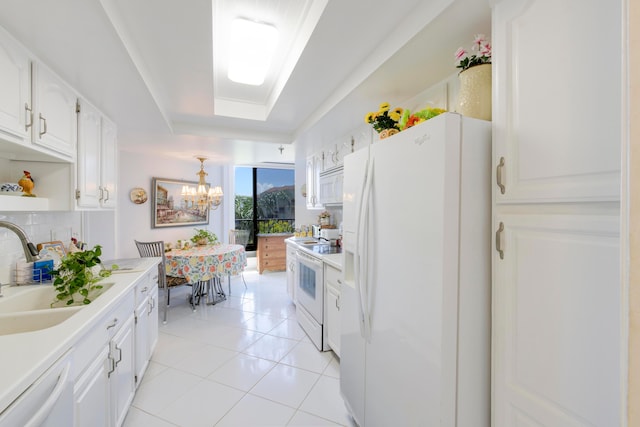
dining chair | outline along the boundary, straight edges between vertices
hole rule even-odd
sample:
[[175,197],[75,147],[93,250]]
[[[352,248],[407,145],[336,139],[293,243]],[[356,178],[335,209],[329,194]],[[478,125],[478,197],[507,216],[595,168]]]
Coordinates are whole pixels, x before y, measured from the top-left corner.
[[[229,232],[229,244],[235,244],[242,245],[245,249],[249,239],[249,230],[231,229]],[[242,271],[241,274],[245,288],[246,290],[247,286],[244,276]],[[230,293],[230,287],[229,289],[229,295]]]
[[142,242],[135,240],[134,241],[141,257],[159,257],[163,259],[158,265],[158,284],[160,289],[164,289],[166,294],[166,298],[164,310],[164,316],[163,323],[167,323],[167,314],[170,303],[170,292],[171,288],[183,285],[188,285],[188,281],[184,278],[166,275],[166,272],[165,261],[166,263],[164,242],[162,241]]

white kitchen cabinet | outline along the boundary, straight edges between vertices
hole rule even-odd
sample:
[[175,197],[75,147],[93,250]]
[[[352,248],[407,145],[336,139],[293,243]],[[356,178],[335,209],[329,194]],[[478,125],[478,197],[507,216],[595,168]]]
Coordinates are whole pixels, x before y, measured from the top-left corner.
[[60,154],[73,161],[76,157],[77,123],[76,107],[77,103],[77,94],[61,79],[41,63],[33,62],[32,66],[33,114],[32,139],[33,143]]
[[541,426],[607,426],[620,425],[621,380],[620,353],[623,337],[619,329],[622,310],[619,265],[619,220],[615,211],[598,215],[568,214],[564,213],[535,215],[499,214],[495,218],[504,229],[499,236],[503,257],[494,263],[494,337],[493,367],[495,380],[494,401],[496,426],[522,425],[524,414]]
[[79,427],[87,426],[100,427],[109,427],[109,411],[110,393],[108,373],[110,362],[108,358],[109,352],[108,347],[104,346],[100,352],[91,363],[83,375],[75,384],[74,397],[75,410],[74,413],[74,426]]
[[29,141],[29,127],[33,121],[30,112],[31,98],[30,59],[26,51],[5,31],[0,28],[0,95],[0,137],[4,139],[8,138],[13,141],[24,143]]
[[322,172],[338,167],[344,166],[343,165],[344,156],[351,152],[351,147],[355,144],[355,140],[351,135],[346,137],[343,137],[336,141],[325,146],[322,157],[323,161]]
[[[493,127],[495,184],[493,190],[493,225],[496,232],[492,263],[492,352],[493,426],[502,427],[521,425],[552,426],[599,426],[622,425],[626,371],[620,367],[627,351],[622,324],[623,312],[620,266],[620,203],[623,65],[622,2],[530,0],[500,0],[493,8],[493,76],[494,94]],[[569,58],[587,58],[594,52],[604,52],[592,65],[577,68]],[[545,46],[543,62],[533,53],[541,46]],[[593,28],[598,28],[598,36],[593,38]]]
[[306,205],[308,209],[319,209],[324,206],[320,203],[319,192],[319,185],[320,183],[319,176],[322,166],[322,154],[315,154],[308,157],[306,163],[306,189],[307,193],[306,198]]
[[121,323],[115,318],[111,320],[114,329],[118,328],[112,338],[106,343],[101,348],[81,377],[76,383],[74,391],[75,411],[75,427],[81,427],[89,425],[96,426],[120,426],[124,420],[126,413],[135,393],[134,370],[134,321],[132,314]]
[[75,416],[75,427],[90,425],[121,426],[135,392],[135,352],[136,348],[134,330],[134,294],[132,290],[117,306],[99,320],[96,326],[86,334],[75,347],[74,357],[75,371],[77,375],[74,388]]
[[324,326],[327,330],[326,333],[328,344],[337,356],[340,357],[340,348],[341,324],[340,307],[341,285],[341,271],[326,263],[324,264],[325,296],[325,321]]
[[320,202],[323,206],[330,205],[342,205],[343,189],[343,166],[339,166],[322,172],[320,174],[319,194]]
[[158,295],[157,274],[155,283],[148,281],[141,282],[137,287],[136,291],[137,301],[137,306],[135,314],[135,343],[136,349],[135,353],[136,357],[135,376],[136,387],[139,386],[141,380],[147,367],[158,338]]
[[286,243],[286,271],[287,289],[287,293],[295,305],[296,301],[295,295],[296,289],[296,276],[295,272],[297,260],[297,245],[290,243]]
[[117,126],[103,115],[102,118],[101,148],[100,179],[102,189],[100,203],[102,208],[108,208],[112,209],[116,207],[117,199]]
[[134,396],[136,387],[135,380],[135,351],[134,318],[133,312],[128,319],[123,324],[110,342],[110,359],[113,365],[110,371],[110,391],[111,405],[110,405],[112,425],[119,426],[124,422],[124,419]]
[[114,208],[116,204],[116,179],[117,131],[115,125],[105,117],[100,111],[84,100],[78,100],[78,147],[77,170],[77,187],[76,196],[78,208]]
[[[616,0],[611,4],[593,0],[586,1],[574,0],[559,2],[551,0],[503,0],[494,11],[494,51],[498,54],[493,58],[494,94],[494,166],[500,174],[505,190],[496,194],[496,203],[535,202],[617,201],[620,197],[622,89],[622,55],[621,0]],[[588,66],[577,66],[573,59],[590,57],[597,51],[597,61],[590,61]],[[544,61],[534,53],[544,45]],[[580,10],[580,19],[576,19],[575,10]],[[598,36],[594,38],[594,28],[598,28]],[[504,165],[500,166],[500,158],[504,158]]]
[[77,172],[77,191],[76,195],[78,208],[95,208],[99,207],[100,192],[99,189],[100,165],[101,114],[98,110],[84,100],[80,100],[78,106],[78,143]]

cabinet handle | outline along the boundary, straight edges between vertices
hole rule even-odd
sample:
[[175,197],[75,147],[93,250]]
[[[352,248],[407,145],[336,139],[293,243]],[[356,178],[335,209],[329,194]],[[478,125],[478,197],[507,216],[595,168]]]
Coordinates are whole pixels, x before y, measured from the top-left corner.
[[336,308],[339,310],[340,310],[340,306],[339,302],[340,298],[336,298],[335,303]]
[[115,361],[115,366],[117,366],[122,360],[122,349],[120,348],[116,345],[115,348],[118,352],[118,360]]
[[141,293],[146,293],[148,289],[149,288],[145,286],[141,291]]
[[110,352],[108,355],[108,360],[110,363],[110,368],[107,374],[108,374],[108,378],[110,378],[110,375],[115,371],[115,367],[116,367],[114,359],[112,358]]
[[107,326],[107,330],[116,326],[118,322],[118,319],[116,318],[114,318],[111,324]]
[[110,196],[110,195],[109,191],[107,187],[105,187],[103,188],[105,193],[106,193],[106,198],[104,200],[105,202],[109,200]]
[[504,226],[503,222],[500,222],[498,230],[496,232],[495,239],[496,249],[499,254],[500,258],[500,259],[504,259],[504,251],[502,245],[501,237],[502,233],[504,230]]
[[39,118],[40,120],[43,124],[42,131],[38,133],[41,138],[43,135],[47,133],[47,122],[45,116],[44,118],[40,112],[39,114]]
[[500,189],[501,194],[505,194],[505,186],[503,180],[503,171],[505,163],[505,161],[504,157],[501,157],[499,163],[496,168],[496,180],[497,184]]
[[101,187],[98,187],[100,193],[99,197],[99,201],[103,201],[104,197],[104,194],[103,187],[99,186]]
[[33,124],[33,113],[31,107],[30,109],[28,103],[25,103],[25,131],[27,131]]

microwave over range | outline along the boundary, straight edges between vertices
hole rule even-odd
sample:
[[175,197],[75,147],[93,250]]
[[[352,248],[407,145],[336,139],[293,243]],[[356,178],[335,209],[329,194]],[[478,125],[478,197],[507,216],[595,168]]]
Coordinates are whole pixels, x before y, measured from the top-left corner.
[[339,166],[325,170],[320,173],[319,186],[319,200],[322,205],[342,205],[343,201],[343,166]]

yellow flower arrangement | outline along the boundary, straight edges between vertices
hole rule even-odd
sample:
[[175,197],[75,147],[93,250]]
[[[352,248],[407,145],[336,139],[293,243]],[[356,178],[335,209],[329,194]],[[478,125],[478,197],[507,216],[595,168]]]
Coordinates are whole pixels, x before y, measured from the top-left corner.
[[390,105],[386,102],[381,103],[377,112],[370,112],[365,115],[365,122],[371,124],[375,130],[379,133],[387,129],[395,129],[399,131],[398,123],[402,117],[403,109],[399,107],[392,110],[390,110]]

